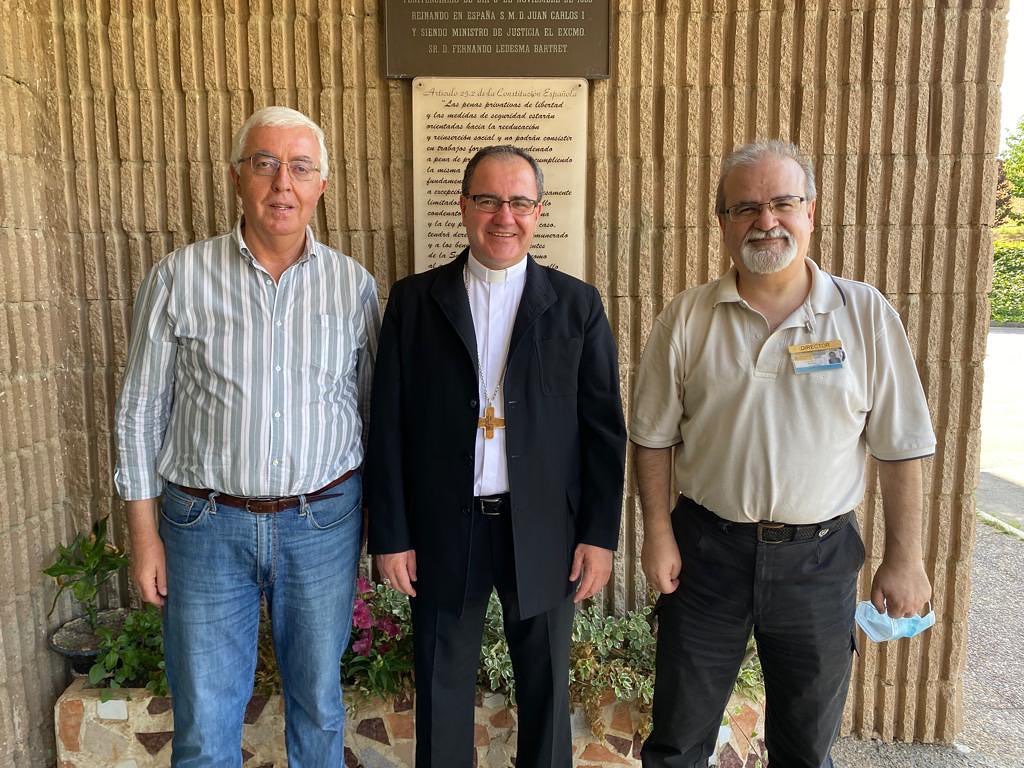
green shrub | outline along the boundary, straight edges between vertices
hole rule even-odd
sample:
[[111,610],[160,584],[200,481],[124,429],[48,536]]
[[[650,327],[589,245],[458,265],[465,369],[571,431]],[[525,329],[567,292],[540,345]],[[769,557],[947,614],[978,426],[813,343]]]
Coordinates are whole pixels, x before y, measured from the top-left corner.
[[991,322],[996,323],[1024,323],[1024,242],[1011,242],[999,241],[994,244],[993,284],[990,295],[991,311]]
[[[598,606],[591,605],[576,612],[573,626],[569,676],[571,702],[580,707],[596,736],[604,736],[600,710],[612,697],[617,701],[634,703],[648,712],[653,696],[656,640],[651,628],[650,607],[617,616],[604,615]],[[342,660],[343,683],[368,696],[389,696],[413,688],[413,656],[409,601],[403,594],[360,577],[357,588],[350,645]],[[92,684],[112,689],[144,685],[156,695],[167,695],[159,610],[149,606],[129,614],[119,634],[100,629],[104,644],[89,677]],[[503,631],[502,610],[496,596],[492,595],[486,614],[478,679],[480,688],[505,695],[512,704],[515,700],[513,669]],[[274,657],[269,622],[264,614],[261,621],[255,687],[259,693],[271,694],[280,691],[280,679]],[[752,697],[763,690],[760,666],[751,640],[736,683],[737,691]],[[644,736],[649,725],[640,726]]]
[[166,696],[169,691],[164,666],[161,612],[151,604],[142,609],[130,612],[119,631],[115,632],[107,628],[99,628],[97,632],[101,639],[99,653],[96,661],[89,672],[89,680],[91,685],[106,687],[101,696],[103,700],[109,699],[111,689],[130,687],[146,687],[153,695]]
[[60,597],[66,590],[70,590],[75,599],[85,609],[89,627],[95,632],[98,626],[99,601],[102,587],[128,563],[128,556],[107,538],[108,517],[102,517],[95,521],[89,534],[78,533],[69,546],[60,545],[58,558],[42,572],[55,579],[59,588],[55,596],[48,615],[52,614]]

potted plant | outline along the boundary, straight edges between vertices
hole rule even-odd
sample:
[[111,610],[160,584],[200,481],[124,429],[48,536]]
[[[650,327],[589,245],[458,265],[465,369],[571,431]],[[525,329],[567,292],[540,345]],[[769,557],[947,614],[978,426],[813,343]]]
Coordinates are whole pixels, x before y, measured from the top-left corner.
[[42,572],[53,578],[59,587],[48,615],[53,614],[60,596],[68,590],[86,614],[66,622],[51,635],[49,643],[51,648],[69,659],[75,672],[84,675],[93,664],[101,641],[100,630],[106,628],[113,632],[119,631],[125,615],[124,609],[100,610],[100,599],[104,585],[128,564],[128,556],[108,539],[108,517],[97,519],[88,534],[78,533],[69,546],[60,545],[57,559]]

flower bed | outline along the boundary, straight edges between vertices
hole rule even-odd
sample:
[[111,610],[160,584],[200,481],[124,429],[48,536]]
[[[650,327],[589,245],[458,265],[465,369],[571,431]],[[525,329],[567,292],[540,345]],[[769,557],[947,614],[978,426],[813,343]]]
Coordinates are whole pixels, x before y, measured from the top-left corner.
[[[85,679],[74,682],[55,707],[59,768],[145,768],[168,765],[173,724],[163,671],[159,613],[141,611],[119,636],[109,635],[89,679],[111,687],[88,688]],[[575,766],[639,766],[638,751],[649,726],[649,709],[653,692],[655,645],[647,608],[621,616],[606,616],[595,605],[578,611],[574,620],[569,676]],[[346,729],[346,768],[381,768],[413,765],[412,642],[408,600],[394,591],[359,578],[351,641],[342,661],[345,700],[350,714]],[[514,679],[503,632],[500,606],[495,598],[487,610],[479,671],[475,738],[478,766],[510,767],[515,744]],[[267,622],[262,623],[254,695],[246,711],[243,741],[244,765],[259,768],[285,767],[280,685]],[[752,649],[741,669],[736,694],[729,708],[719,764],[723,768],[740,768],[757,763],[747,755],[763,756],[758,734],[762,732],[760,673]],[[149,689],[129,689],[133,683]]]
[[[65,691],[55,706],[58,760],[56,768],[166,768],[170,763],[173,723],[170,698],[154,696],[144,689],[123,689],[107,701],[101,701],[101,689],[89,688],[85,679],[79,678]],[[411,768],[413,764],[413,699],[405,693],[385,698],[367,697],[352,689],[345,692],[349,715],[346,727],[346,768]],[[598,768],[640,765],[638,753],[648,715],[634,704],[617,701],[609,694],[600,703],[600,721],[604,729],[603,739],[595,736],[581,708],[575,709],[572,719],[574,765],[578,768]],[[246,711],[243,739],[243,765],[249,768],[285,768],[283,704],[280,696],[254,696]],[[478,767],[505,768],[514,765],[516,713],[502,694],[477,693],[475,737]],[[719,768],[739,768],[755,764],[749,757],[763,757],[763,710],[759,702],[734,695],[728,710],[728,738],[719,744]]]

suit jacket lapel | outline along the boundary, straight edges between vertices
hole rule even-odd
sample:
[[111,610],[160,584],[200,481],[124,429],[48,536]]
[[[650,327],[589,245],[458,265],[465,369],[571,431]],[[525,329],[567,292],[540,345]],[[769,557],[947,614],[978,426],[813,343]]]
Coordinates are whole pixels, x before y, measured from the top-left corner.
[[462,341],[472,362],[474,370],[479,374],[477,370],[477,344],[471,311],[465,286],[464,269],[468,256],[468,247],[454,261],[447,265],[438,268],[438,276],[431,289],[431,294],[440,306],[442,311]]
[[557,300],[556,294],[544,270],[528,255],[525,284],[523,293],[515,319],[509,345],[508,359],[511,360],[518,344],[526,332],[540,315]]

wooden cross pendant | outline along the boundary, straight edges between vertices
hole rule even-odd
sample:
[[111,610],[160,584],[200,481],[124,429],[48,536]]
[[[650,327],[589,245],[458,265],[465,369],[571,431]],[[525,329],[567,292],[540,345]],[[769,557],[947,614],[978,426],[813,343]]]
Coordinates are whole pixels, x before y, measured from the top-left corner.
[[505,419],[495,417],[494,412],[494,406],[488,405],[485,409],[485,416],[478,419],[478,426],[484,428],[484,435],[485,439],[493,439],[495,428],[504,428],[505,424]]

